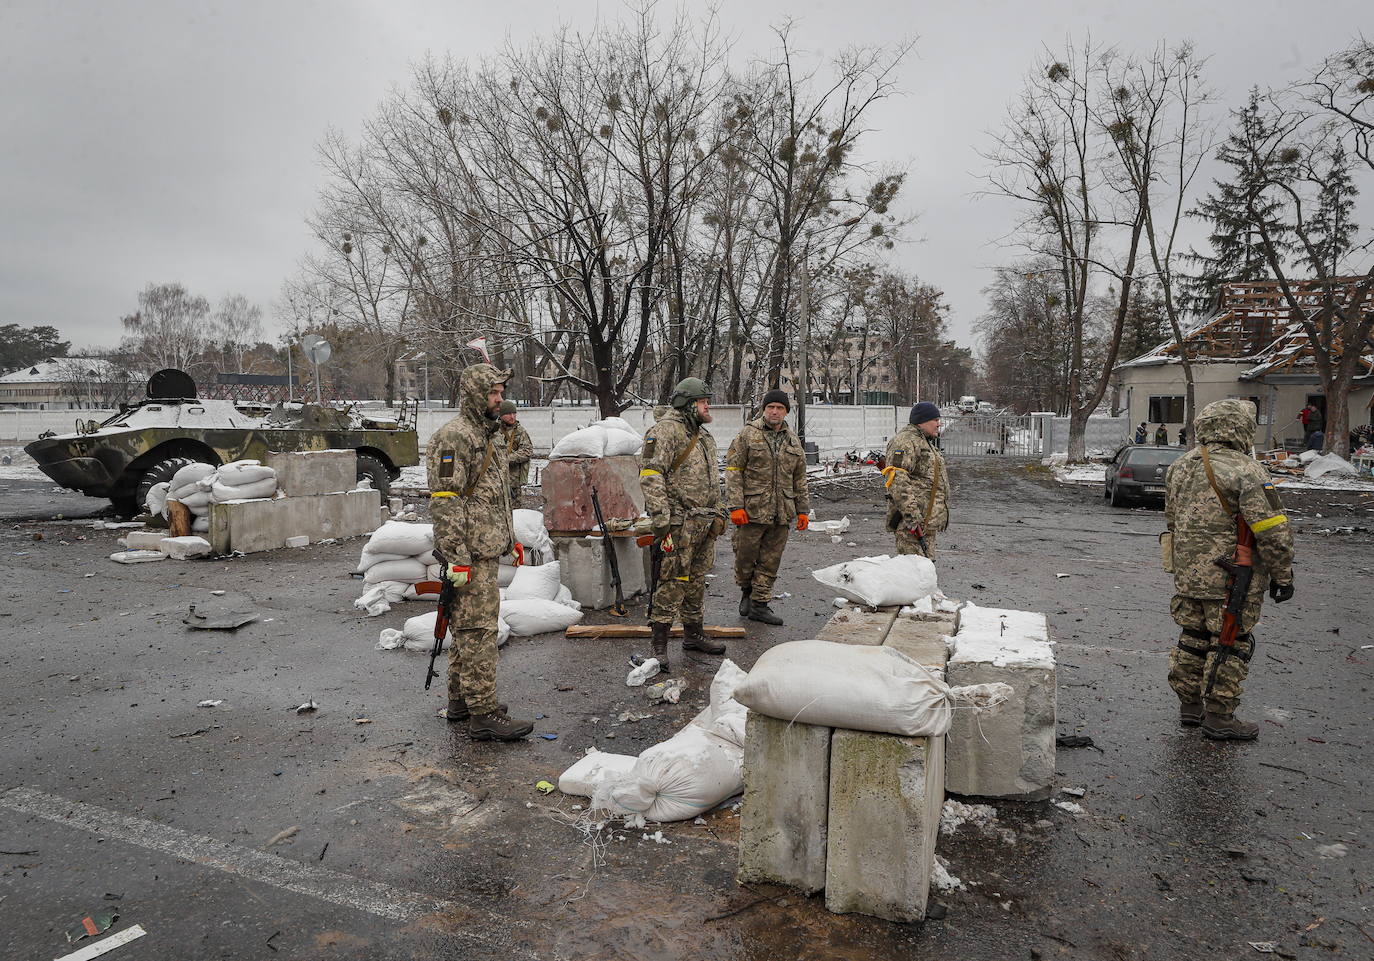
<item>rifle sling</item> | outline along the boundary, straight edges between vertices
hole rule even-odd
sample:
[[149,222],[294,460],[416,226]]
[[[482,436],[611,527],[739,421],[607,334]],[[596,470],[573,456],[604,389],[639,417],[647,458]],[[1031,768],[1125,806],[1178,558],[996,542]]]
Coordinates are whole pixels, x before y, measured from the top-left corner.
[[489,437],[482,462],[478,470],[473,476],[465,487],[462,495],[465,500],[470,497],[482,477],[490,466],[494,449],[495,434]]
[[697,445],[700,431],[693,432],[684,448],[673,462],[669,468],[668,473],[673,474],[685,461]]
[[1217,482],[1210,460],[1208,450],[1205,445],[1199,445],[1199,450],[1209,484],[1226,514],[1234,516],[1237,512],[1231,509]]

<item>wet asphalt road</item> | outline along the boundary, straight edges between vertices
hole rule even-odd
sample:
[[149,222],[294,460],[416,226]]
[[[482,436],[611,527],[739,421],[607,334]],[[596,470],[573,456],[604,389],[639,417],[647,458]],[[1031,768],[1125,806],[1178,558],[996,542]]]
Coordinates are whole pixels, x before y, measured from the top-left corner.
[[[370,620],[350,607],[361,586],[348,576],[362,541],[226,560],[119,566],[107,561],[118,532],[92,529],[92,521],[6,520],[0,527],[0,894],[8,923],[0,931],[0,958],[55,958],[73,949],[62,932],[94,910],[117,909],[116,931],[141,923],[149,935],[109,958],[841,958],[904,957],[1245,958],[1256,954],[1246,943],[1272,941],[1286,957],[1374,957],[1369,744],[1374,645],[1367,610],[1374,569],[1374,498],[1320,493],[1288,494],[1299,538],[1298,597],[1267,611],[1242,713],[1262,723],[1256,745],[1214,744],[1175,726],[1175,702],[1162,677],[1175,634],[1167,614],[1168,577],[1156,565],[1157,510],[1110,510],[1096,490],[1058,487],[1039,469],[957,460],[954,527],[942,538],[941,589],[981,605],[1046,610],[1059,646],[1059,732],[1091,735],[1097,748],[1060,751],[1057,785],[1085,789],[1080,816],[1050,805],[995,802],[997,822],[942,837],[938,850],[967,888],[936,897],[948,914],[918,927],[827,914],[820,901],[770,887],[741,888],[732,880],[738,819],[719,811],[705,823],[664,826],[665,845],[631,832],[596,855],[573,824],[577,800],[537,794],[534,782],[555,776],[588,746],[632,754],[671,734],[703,706],[713,663],[705,658],[684,665],[691,688],[678,706],[654,707],[622,682],[631,642],[516,638],[502,653],[502,694],[516,712],[546,713],[536,729],[559,737],[513,745],[473,744],[435,717],[440,693],[422,694],[423,656],[372,649],[378,632],[426,609],[416,604]],[[786,627],[759,629],[730,653],[746,669],[770,643],[810,636],[833,609],[807,571],[849,556],[886,551],[875,486],[816,506],[822,519],[849,513],[854,527],[841,543],[795,534],[778,586]],[[50,494],[51,485],[2,481],[0,519],[93,511],[99,502]],[[179,619],[190,605],[257,610],[261,620],[234,633],[188,632]],[[708,604],[712,622],[736,624],[728,547],[721,545]],[[320,711],[299,717],[291,708],[313,697]],[[1348,535],[1315,533],[1338,525],[1365,528]],[[652,715],[634,723],[615,720],[625,711]]]

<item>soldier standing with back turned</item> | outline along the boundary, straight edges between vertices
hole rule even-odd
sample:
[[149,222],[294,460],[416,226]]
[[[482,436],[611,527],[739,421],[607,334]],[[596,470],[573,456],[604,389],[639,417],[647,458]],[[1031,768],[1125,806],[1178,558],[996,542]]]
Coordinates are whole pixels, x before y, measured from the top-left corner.
[[908,424],[893,437],[886,449],[884,474],[886,478],[887,529],[895,533],[897,553],[902,554],[917,553],[934,560],[936,533],[947,529],[949,522],[948,483],[944,459],[933,443],[939,432],[940,410],[932,402],[919,402],[912,407]]
[[763,395],[761,416],[747,423],[731,444],[726,459],[726,494],[732,522],[736,525],[734,540],[736,581],[742,592],[739,615],[774,626],[784,623],[769,607],[782,554],[793,522],[799,531],[806,530],[809,522],[809,498],[804,450],[785,420],[791,405],[787,393],[774,389]]
[[447,719],[451,722],[467,721],[469,735],[475,740],[518,740],[532,732],[533,722],[511,718],[497,701],[498,627],[499,609],[498,558],[512,550],[513,540],[508,453],[498,414],[509,372],[484,363],[467,367],[460,379],[461,413],[433,434],[428,445],[427,466],[435,544],[447,567],[443,573],[458,589],[448,611],[450,631]]
[[677,385],[671,397],[672,408],[646,433],[641,460],[641,485],[655,540],[655,549],[663,551],[658,581],[652,596],[651,624],[653,652],[665,674],[668,670],[667,641],[673,622],[680,614],[684,630],[683,649],[721,656],[726,645],[704,634],[705,575],[713,569],[715,540],[726,526],[721,506],[714,439],[704,425],[710,422],[710,389],[700,378],[688,377]]
[[[1172,546],[1166,553],[1176,583],[1170,611],[1182,634],[1170,655],[1168,681],[1180,700],[1180,724],[1202,727],[1203,734],[1212,739],[1252,740],[1258,736],[1258,725],[1234,717],[1255,644],[1251,631],[1258,621],[1266,587],[1276,604],[1293,597],[1293,536],[1268,473],[1251,455],[1256,425],[1255,406],[1250,402],[1230,398],[1206,405],[1193,422],[1198,447],[1173,462],[1166,476],[1166,519]],[[1234,653],[1217,661],[1229,575],[1214,562],[1235,555],[1241,522],[1254,535],[1253,578],[1241,610]],[[1204,696],[1207,680],[1216,670],[1212,690]]]

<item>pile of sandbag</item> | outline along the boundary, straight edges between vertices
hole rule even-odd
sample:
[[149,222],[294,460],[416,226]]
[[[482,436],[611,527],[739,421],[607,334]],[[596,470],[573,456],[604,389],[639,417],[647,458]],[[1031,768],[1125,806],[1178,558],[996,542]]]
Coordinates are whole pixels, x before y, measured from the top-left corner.
[[743,752],[746,709],[733,695],[748,675],[729,660],[724,660],[711,686],[710,705],[673,737],[644,751],[629,768],[620,756],[602,756],[593,761],[582,759],[560,778],[560,788],[570,792],[590,789],[592,811],[658,822],[683,820],[700,816],[743,790]]
[[860,558],[811,572],[814,579],[830,588],[838,595],[848,600],[871,607],[912,605],[934,593],[938,586],[934,563],[920,554],[891,556],[884,555]]
[[[376,646],[377,650],[390,650],[401,648],[410,651],[431,652],[438,613],[435,609],[427,613],[408,618],[400,630],[388,629],[382,630]],[[498,647],[505,646],[511,634],[509,626],[502,620],[498,620]],[[451,630],[445,635],[441,649],[447,651],[453,641]]]
[[529,636],[563,630],[581,621],[583,615],[579,604],[572,598],[571,591],[561,583],[559,561],[536,566],[526,565],[516,568],[510,582],[501,589],[500,618],[515,636]]
[[442,572],[434,552],[433,525],[389,520],[372,533],[362,552],[355,573],[361,573],[368,590],[354,602],[355,608],[367,611],[369,616],[377,616],[390,610],[392,605],[406,599],[437,599],[436,595],[418,595],[413,585],[423,581],[437,581]]
[[167,501],[177,501],[186,506],[193,516],[192,530],[196,532],[207,532],[209,528],[208,514],[211,497],[209,486],[202,487],[202,481],[213,476],[216,470],[213,465],[206,463],[193,463],[183,467],[176,472],[169,483],[166,495],[163,501],[164,511]]
[[270,499],[276,496],[278,485],[276,471],[256,460],[242,460],[223,465],[216,469],[213,474],[201,481],[202,488],[209,491],[212,503],[224,503],[237,500]]
[[193,516],[192,531],[205,532],[209,529],[209,504],[252,499],[269,499],[277,495],[277,477],[274,469],[263,465],[258,460],[242,460],[216,467],[207,463],[188,464],[177,471],[170,481],[157,484],[150,488],[144,505],[149,512],[167,517],[167,501],[177,501],[186,506]]
[[628,422],[618,417],[609,417],[567,435],[555,444],[550,453],[550,459],[581,457],[604,457],[634,455],[639,453],[643,445],[643,438]]
[[537,565],[546,563],[554,557],[553,544],[545,526],[543,511],[527,509],[516,509],[512,512],[514,539],[524,547],[526,564]]

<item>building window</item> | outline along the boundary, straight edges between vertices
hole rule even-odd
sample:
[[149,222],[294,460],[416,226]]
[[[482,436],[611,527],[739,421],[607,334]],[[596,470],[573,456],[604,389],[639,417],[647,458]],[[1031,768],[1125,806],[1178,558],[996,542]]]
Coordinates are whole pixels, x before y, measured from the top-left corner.
[[1148,421],[1154,423],[1183,423],[1184,407],[1185,398],[1181,396],[1150,396],[1149,401],[1148,412]]

